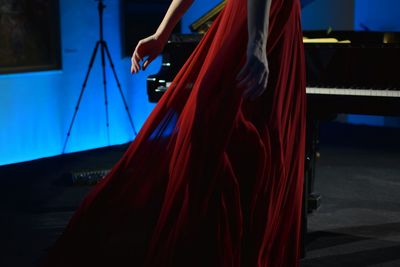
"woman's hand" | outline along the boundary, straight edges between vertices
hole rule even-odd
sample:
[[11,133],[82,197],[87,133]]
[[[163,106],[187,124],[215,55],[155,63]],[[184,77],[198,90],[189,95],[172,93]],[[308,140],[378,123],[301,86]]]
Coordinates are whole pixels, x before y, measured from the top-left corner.
[[172,1],[162,21],[154,34],[146,38],[139,41],[132,56],[131,63],[131,73],[137,73],[141,68],[140,63],[147,55],[147,58],[143,64],[141,69],[145,70],[150,63],[161,53],[169,37],[177,23],[181,18],[186,11],[190,6],[194,0],[172,0]]
[[243,97],[248,100],[254,101],[258,97],[266,90],[269,73],[269,70],[266,52],[266,45],[258,45],[250,43],[247,50],[247,59],[245,65],[243,66],[236,79],[239,87],[244,87]]
[[[150,63],[161,53],[165,45],[166,41],[164,41],[158,36],[154,34],[150,36],[139,41],[132,56],[131,61],[131,73],[137,73],[140,69],[145,70]],[[140,67],[141,62],[146,56],[147,58]]]

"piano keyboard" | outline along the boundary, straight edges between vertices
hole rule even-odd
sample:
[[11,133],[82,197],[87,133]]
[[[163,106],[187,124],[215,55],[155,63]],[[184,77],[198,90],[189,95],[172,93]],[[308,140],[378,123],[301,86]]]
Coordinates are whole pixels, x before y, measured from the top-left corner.
[[[357,89],[335,88],[330,88],[310,87],[306,87],[306,94],[323,95],[337,95],[354,96],[358,96],[381,97],[400,97],[400,90],[387,90],[365,89]],[[155,90],[158,92],[165,92],[172,82],[168,82],[167,81],[166,86],[160,86]]]
[[386,90],[364,89],[357,89],[335,88],[325,88],[311,87],[307,87],[306,89],[306,93],[308,94],[325,95],[337,95],[356,96],[360,96],[381,97],[400,97],[400,91],[398,90]]

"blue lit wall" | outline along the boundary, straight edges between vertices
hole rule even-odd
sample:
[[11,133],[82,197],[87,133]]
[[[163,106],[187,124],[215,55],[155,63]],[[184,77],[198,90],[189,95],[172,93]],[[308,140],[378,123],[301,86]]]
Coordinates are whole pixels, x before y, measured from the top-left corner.
[[[0,103],[2,107],[0,111],[0,165],[9,164],[57,155],[61,153],[74,110],[81,90],[82,84],[95,43],[98,38],[98,28],[97,3],[93,0],[82,1],[74,0],[60,0],[62,59],[63,65],[61,70],[10,75],[0,75]],[[110,130],[108,135],[105,124],[105,113],[100,62],[98,56],[91,73],[66,149],[67,153],[129,142],[134,138],[133,131],[131,127],[119,93],[113,78],[111,70],[107,67]],[[121,58],[121,47],[119,1],[111,0],[105,0],[106,5],[104,21],[105,27],[105,37],[109,46],[135,126],[139,130],[155,105],[148,102],[146,88],[146,77],[151,74],[157,73],[161,63],[161,57],[157,58],[146,71],[132,76],[130,72],[130,58]],[[194,3],[183,19],[183,28],[186,33],[188,25],[219,1],[203,0]],[[132,25],[133,28],[141,25]]]
[[[60,0],[62,56],[63,70],[10,75],[0,75],[0,101],[1,105],[0,116],[0,165],[36,159],[60,154],[62,149],[82,84],[95,43],[98,38],[98,28],[97,3],[92,0],[83,1]],[[100,64],[100,55],[94,66],[76,118],[66,150],[66,153],[128,142],[134,138],[133,131],[130,125],[110,69],[107,68],[110,128],[108,138],[105,123],[104,97]],[[121,59],[121,55],[119,7],[119,1],[106,1],[107,7],[105,11],[105,35],[136,127],[140,128],[154,106],[148,102],[145,84],[145,77],[158,71],[160,64],[160,58],[153,62],[146,71],[134,76],[130,74],[130,58]],[[141,25],[131,25],[137,27]]]
[[337,30],[352,30],[354,21],[354,0],[315,0],[306,2],[311,2],[305,6],[302,11],[302,25],[304,30],[324,30],[330,28]]
[[400,19],[399,15],[400,11],[400,0],[356,0],[355,3],[356,8],[355,11],[355,29],[360,30],[364,30],[366,25],[369,30],[376,31],[400,31]]
[[[0,165],[8,164],[57,155],[61,153],[93,48],[98,36],[98,21],[95,1],[60,0],[62,56],[63,65],[62,70],[10,75],[0,75],[0,150]],[[109,68],[107,70],[110,124],[109,137],[106,130],[105,121],[104,98],[102,86],[100,62],[98,60],[95,64],[66,148],[67,153],[129,142],[134,136],[118,91]],[[105,34],[135,126],[139,129],[155,105],[148,102],[145,82],[147,76],[158,72],[160,65],[160,57],[155,60],[146,71],[132,76],[129,71],[130,67],[130,58],[121,58],[121,48],[119,0],[106,0],[107,7],[105,11]],[[400,28],[400,20],[393,20],[400,7],[400,0],[386,0],[384,6],[381,0],[357,0],[354,5],[355,12],[344,18],[338,6],[327,0],[316,0],[303,11],[303,25],[305,29],[314,29],[333,25],[331,16],[328,20],[321,12],[332,10],[337,16],[341,14],[341,24],[334,24],[335,29],[347,28],[350,17],[354,16],[356,29],[359,22],[363,22],[373,29],[379,29],[383,27]],[[197,0],[182,19],[182,32],[189,32],[188,25],[218,3],[220,0]],[[398,119],[378,117],[378,125],[398,125]],[[341,2],[347,4],[346,0],[337,0],[336,3]],[[385,16],[376,15],[376,9]],[[141,25],[131,25],[136,28]],[[390,5],[385,7],[386,2]]]

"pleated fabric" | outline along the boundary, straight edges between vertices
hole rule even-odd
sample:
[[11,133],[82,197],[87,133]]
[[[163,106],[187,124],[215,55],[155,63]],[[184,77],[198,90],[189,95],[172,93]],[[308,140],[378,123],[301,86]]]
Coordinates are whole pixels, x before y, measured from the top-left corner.
[[305,74],[299,0],[272,0],[267,51],[270,70],[269,82],[265,93],[255,101],[244,100],[235,79],[246,59],[247,31],[247,0],[228,0],[224,8],[175,78],[167,91],[155,107],[128,149],[104,179],[89,192],[41,266],[55,267],[68,266],[163,266],[219,266],[265,267],[270,266],[299,266],[300,248],[300,233],[305,145],[305,113],[306,109]]

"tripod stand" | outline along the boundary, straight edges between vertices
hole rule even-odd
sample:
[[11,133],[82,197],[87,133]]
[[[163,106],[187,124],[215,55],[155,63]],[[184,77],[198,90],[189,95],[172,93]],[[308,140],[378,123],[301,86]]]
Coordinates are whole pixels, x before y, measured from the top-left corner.
[[76,117],[83,94],[87,84],[92,67],[98,51],[100,48],[102,67],[103,85],[105,101],[106,123],[108,138],[109,143],[109,119],[108,108],[107,87],[107,83],[105,67],[106,62],[105,61],[106,55],[108,59],[121,96],[131,125],[133,129],[135,136],[137,135],[127,103],[121,88],[121,85],[117,76],[113,62],[106,41],[104,40],[103,29],[103,13],[106,6],[104,5],[103,0],[95,0],[98,4],[99,22],[100,32],[100,39],[96,43],[95,47],[93,51],[87,72],[82,87],[75,109],[73,116],[67,135],[62,152],[64,154],[67,143],[69,139],[72,127]]

